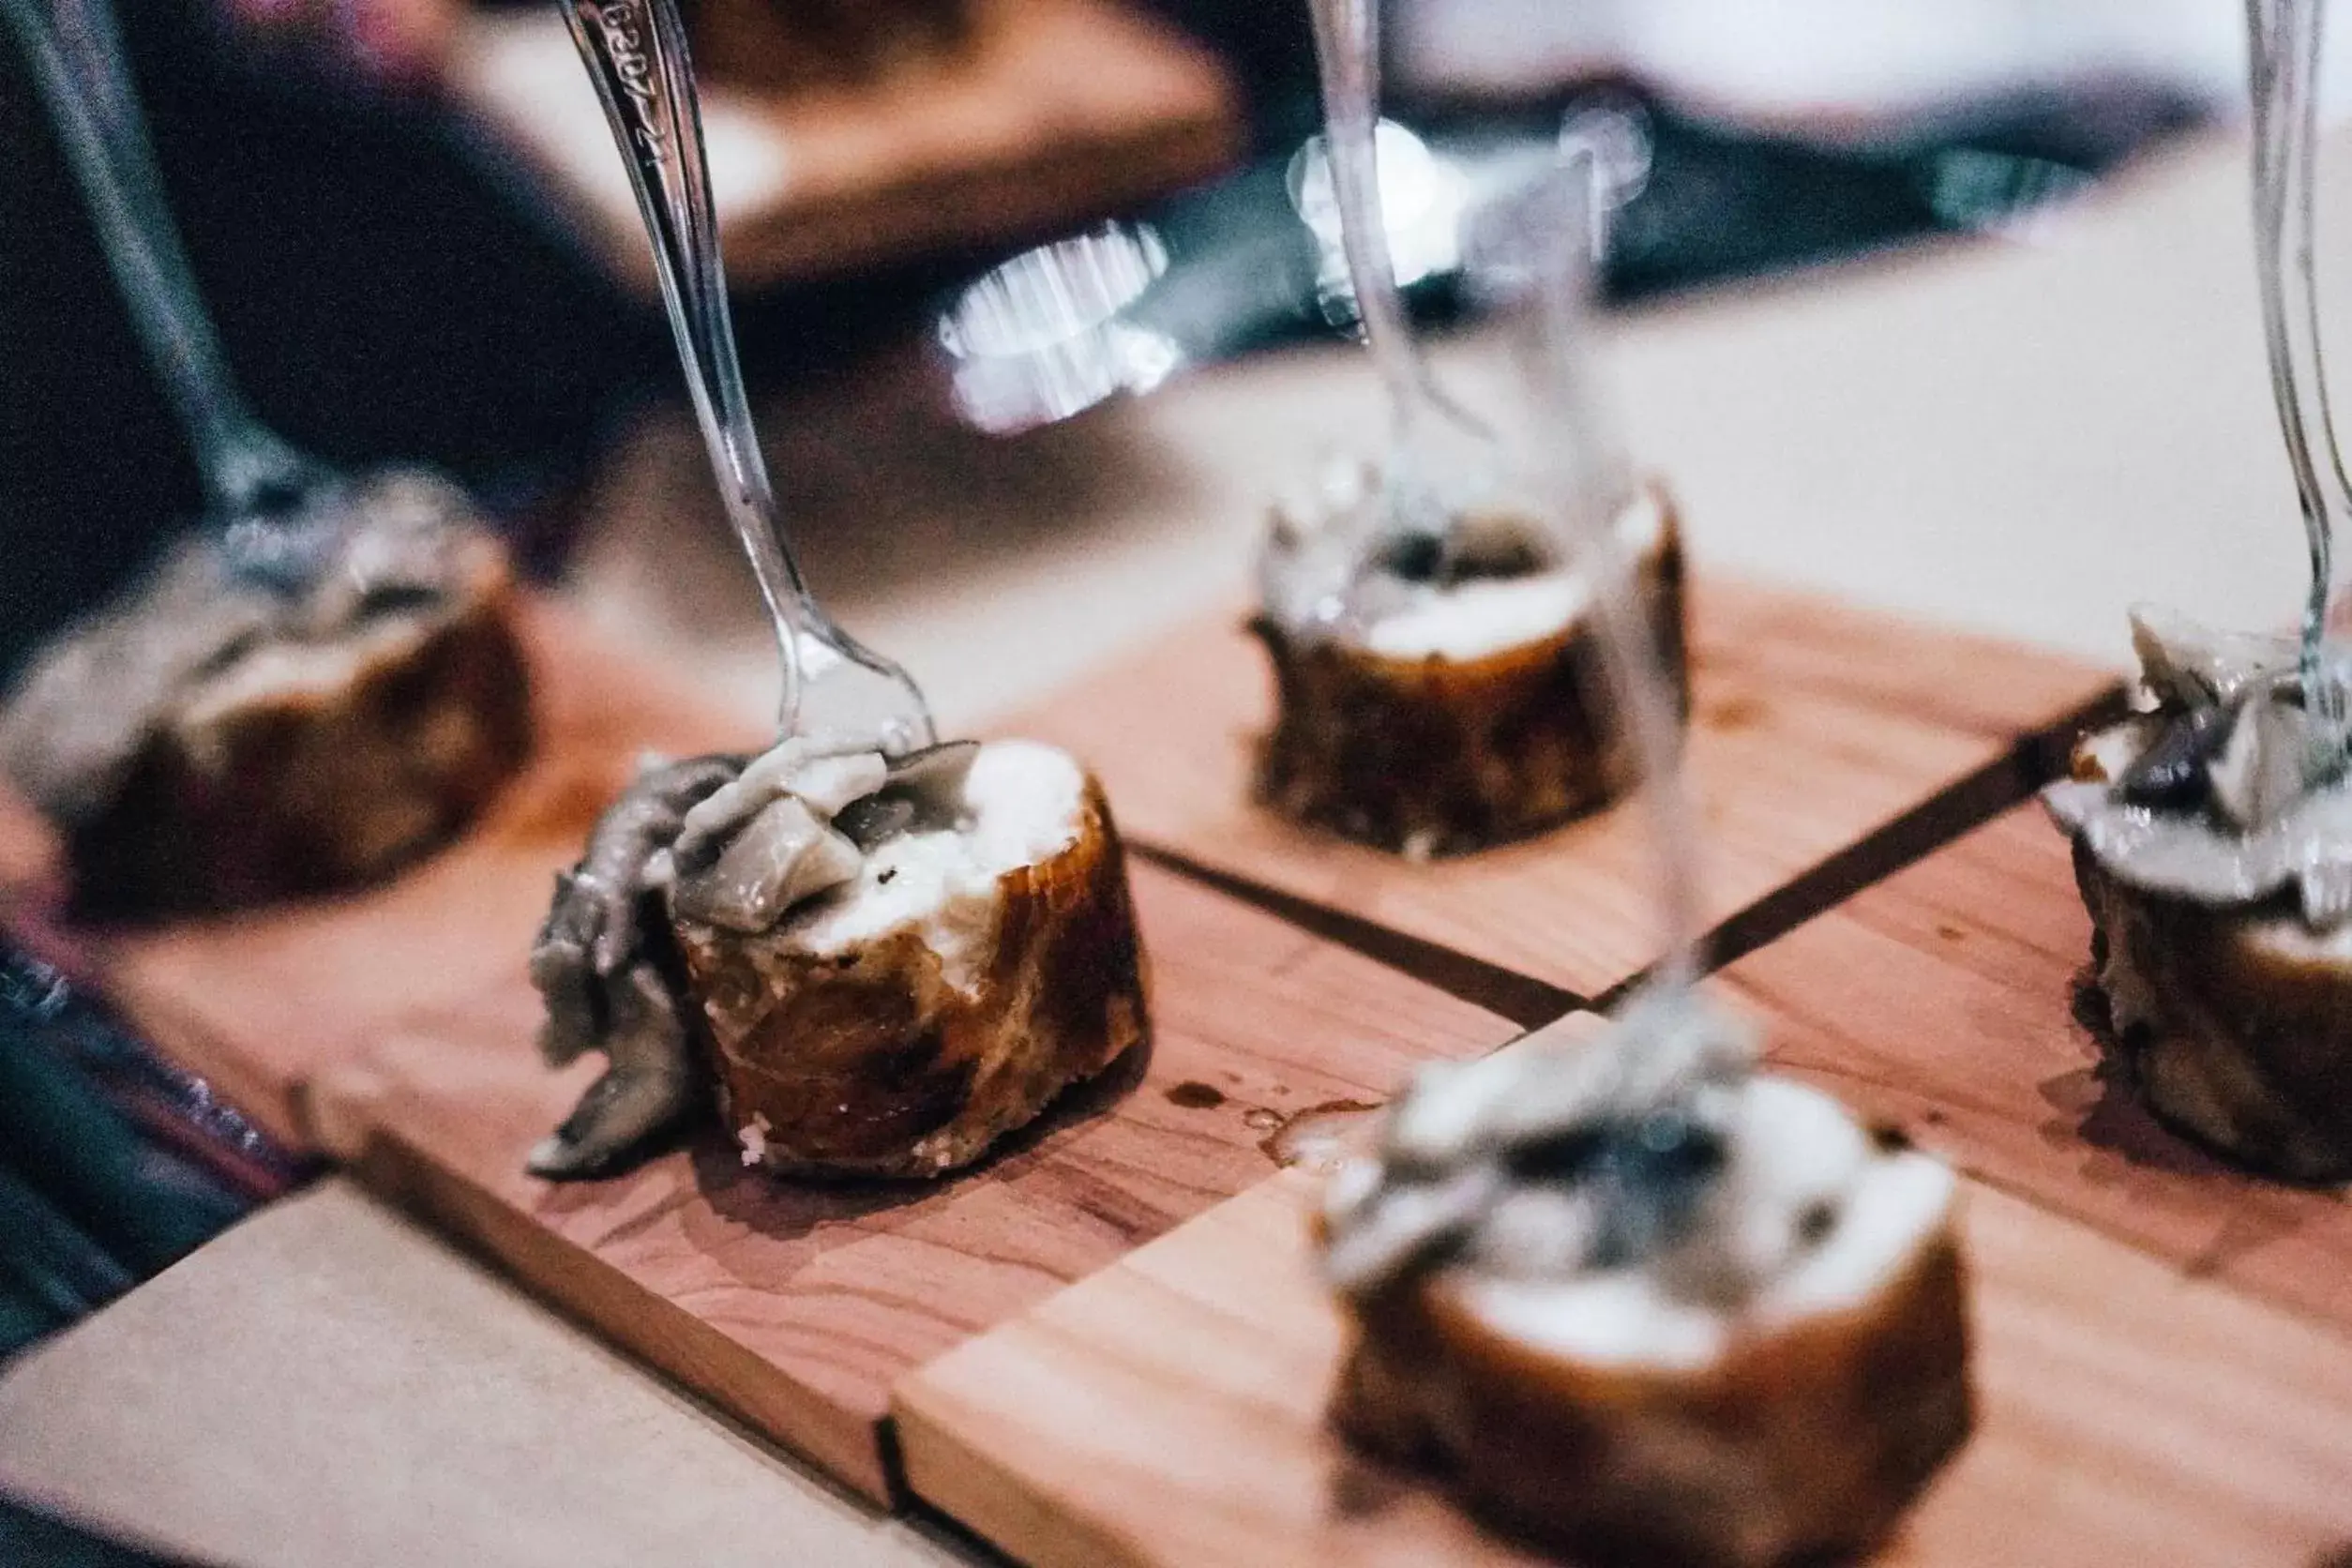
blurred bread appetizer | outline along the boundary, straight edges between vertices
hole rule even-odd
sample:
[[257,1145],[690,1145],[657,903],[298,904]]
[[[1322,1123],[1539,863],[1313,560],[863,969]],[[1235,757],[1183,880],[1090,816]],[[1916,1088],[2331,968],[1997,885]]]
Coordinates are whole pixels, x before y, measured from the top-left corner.
[[[1271,658],[1276,692],[1275,722],[1259,746],[1257,797],[1282,815],[1416,859],[1461,853],[1530,836],[1601,806],[1621,792],[1631,774],[1606,707],[1591,583],[1533,524],[1505,513],[1460,520],[1451,537],[1402,532],[1382,542],[1352,588],[1349,611],[1333,615],[1316,520],[1281,513],[1266,550],[1264,609],[1250,624]],[[1683,708],[1688,707],[1681,551],[1672,507],[1661,489],[1641,489],[1617,517],[1617,540],[1634,570],[1636,599]]]
[[[2143,608],[2133,615],[2145,711],[2084,741],[2073,754],[2073,777],[2044,792],[2049,812],[2072,837],[2078,884],[2093,923],[2093,973],[2141,1093],[2165,1123],[2259,1170],[2303,1182],[2352,1178],[2352,759],[2344,723],[2309,700],[2292,639],[2215,634],[2180,617]],[[2338,716],[2352,686],[2352,661],[2332,645],[2323,665]]]
[[1685,999],[1651,1000],[1590,1044],[1537,1040],[1473,1064],[1426,1067],[1389,1112],[1374,1152],[1342,1166],[1328,1184],[1319,1227],[1321,1263],[1356,1332],[1331,1412],[1342,1432],[1381,1456],[1433,1468],[1485,1517],[1548,1546],[1606,1560],[1759,1567],[1869,1548],[1971,1429],[1972,1411],[1953,1176],[1892,1133],[1865,1131],[1833,1100],[1787,1079],[1756,1074],[1746,1039]]
[[0,764],[9,784],[55,825],[66,841],[76,912],[108,918],[213,911],[368,884],[426,854],[460,832],[523,763],[534,744],[526,662],[513,629],[514,586],[505,550],[453,487],[423,472],[389,470],[357,481],[271,540],[276,555],[257,567],[217,535],[188,539],[129,593],[66,630],[33,659],[0,709]]

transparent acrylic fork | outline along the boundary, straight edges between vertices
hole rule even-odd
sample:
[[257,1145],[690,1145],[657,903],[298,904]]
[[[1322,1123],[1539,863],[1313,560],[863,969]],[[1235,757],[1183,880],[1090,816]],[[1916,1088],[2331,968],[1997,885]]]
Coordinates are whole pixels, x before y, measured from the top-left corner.
[[1326,115],[1325,155],[1340,216],[1341,240],[1366,346],[1389,398],[1392,426],[1390,446],[1381,470],[1388,531],[1427,533],[1440,538],[1441,561],[1452,552],[1455,520],[1465,507],[1493,490],[1500,459],[1497,435],[1437,386],[1419,353],[1402,308],[1381,205],[1377,169],[1377,27],[1372,0],[1310,0]]
[[698,101],[682,23],[673,0],[562,0],[567,23],[596,87],[638,197],[691,398],[727,509],[749,558],[773,622],[784,675],[778,727],[787,735],[802,731],[876,742],[891,756],[930,746],[937,740],[933,719],[919,688],[898,666],[863,647],[834,623],[810,592],[797,565],[753,426],[731,322]]
[[1686,1000],[1698,974],[1705,904],[1700,816],[1681,764],[1682,731],[1678,695],[1637,594],[1634,565],[1613,525],[1630,483],[1607,439],[1599,398],[1582,372],[1596,208],[1589,169],[1565,159],[1479,216],[1465,239],[1466,259],[1494,283],[1487,305],[1510,347],[1508,386],[1535,415],[1502,456],[1594,585],[1600,690],[1587,694],[1601,704],[1637,777],[1654,859],[1662,953],[1644,982],[1644,996]]
[[241,578],[294,594],[306,585],[320,561],[333,514],[331,499],[347,489],[342,475],[291,446],[261,424],[234,384],[169,214],[114,18],[105,0],[54,0],[53,16],[41,0],[0,0],[0,18],[16,36],[96,224],[102,249],[145,348],[189,439],[230,567]]

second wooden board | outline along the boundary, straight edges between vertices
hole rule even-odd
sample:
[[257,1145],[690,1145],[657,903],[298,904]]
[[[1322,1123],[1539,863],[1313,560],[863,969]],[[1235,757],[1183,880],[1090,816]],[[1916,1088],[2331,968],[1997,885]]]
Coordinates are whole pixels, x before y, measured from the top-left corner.
[[2194,1272],[2216,1275],[2352,1328],[2352,1206],[2343,1191],[2294,1187],[2239,1173],[2158,1125],[2107,1060],[2096,1026],[2100,1009],[2076,988],[2088,961],[2090,925],[2074,887],[2067,842],[2033,805],[1998,819],[1726,970],[1719,982],[1767,1022],[1773,1061],[1877,1116],[1903,1123],[1918,1140],[1990,1183],[2149,1249]]
[[[1357,1458],[1324,1425],[1323,1408],[1345,1340],[1341,1319],[1311,1271],[1304,1219],[1315,1179],[1292,1170],[1211,1212],[905,1380],[896,1395],[908,1478],[915,1493],[1037,1568],[1474,1568],[1542,1561],[1478,1529],[1430,1485]],[[2352,1538],[2352,1357],[2338,1335],[1975,1183],[1965,1208],[1980,1428],[1910,1516],[1884,1561],[1920,1566],[2031,1562],[2036,1567],[2305,1568]]]
[[[1768,924],[1781,927],[2026,792],[2038,759],[2038,737],[2076,729],[2078,716],[2117,693],[2114,676],[2065,658],[1981,638],[1930,629],[1797,594],[1701,580],[1691,611],[1695,705],[1688,766],[1705,833],[1711,922],[1779,899]],[[1432,864],[1414,864],[1286,822],[1250,801],[1253,749],[1271,714],[1271,684],[1261,654],[1229,614],[1187,627],[1018,718],[1007,730],[1050,739],[1087,759],[1105,778],[1131,837],[1193,864],[1589,999],[1628,979],[1654,956],[1653,872],[1645,818],[1633,802],[1528,842]],[[1806,898],[1788,897],[1793,882],[1841,860],[1837,876]],[[1908,838],[1888,831],[1908,819]]]

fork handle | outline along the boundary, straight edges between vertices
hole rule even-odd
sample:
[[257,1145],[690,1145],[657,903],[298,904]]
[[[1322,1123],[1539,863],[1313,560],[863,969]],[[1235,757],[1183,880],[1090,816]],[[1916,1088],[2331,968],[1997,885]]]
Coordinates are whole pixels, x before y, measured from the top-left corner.
[[1391,398],[1392,408],[1400,427],[1414,424],[1425,403],[1426,386],[1402,308],[1378,179],[1378,22],[1374,0],[1311,0],[1312,23],[1326,118],[1325,158],[1340,218],[1341,245],[1367,348]]
[[274,490],[299,487],[310,471],[307,460],[261,425],[237,388],[167,208],[117,25],[107,0],[56,0],[54,22],[38,0],[0,0],[0,17],[16,36],[93,219],[102,249],[138,335],[178,415],[217,509],[234,515],[249,512]]
[[700,114],[683,23],[672,0],[564,0],[563,12],[619,143],[651,239],[656,268],[695,409],[730,516],[748,554],[775,627],[784,667],[783,729],[792,729],[803,682],[801,634],[830,632],[830,624],[816,606],[779,527],[776,497],[756,436],[731,327]]

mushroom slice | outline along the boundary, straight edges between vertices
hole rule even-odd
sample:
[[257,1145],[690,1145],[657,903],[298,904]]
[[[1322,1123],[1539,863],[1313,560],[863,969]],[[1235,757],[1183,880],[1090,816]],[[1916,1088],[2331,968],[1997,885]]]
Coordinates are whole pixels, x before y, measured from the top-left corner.
[[2299,708],[2291,708],[2256,690],[2239,703],[2237,720],[2209,765],[2209,776],[2214,807],[2241,833],[2253,831],[2284,816],[2306,792],[2312,725]]
[[2192,811],[2202,807],[2210,794],[2209,767],[2230,740],[2237,710],[2219,706],[2202,706],[2168,720],[2152,715],[2146,723],[2162,727],[2153,742],[2124,768],[2117,786],[2122,797],[2133,805]]
[[812,812],[829,820],[852,801],[882,787],[888,776],[888,766],[879,752],[820,753],[810,742],[795,736],[757,758],[686,815],[672,852],[680,867],[696,868],[716,857],[732,836],[774,801],[788,795],[803,801]]
[[697,1103],[695,1068],[677,999],[651,964],[639,963],[604,990],[605,1024],[600,1039],[611,1063],[555,1132],[530,1150],[525,1168],[534,1174],[555,1179],[597,1174],[687,1113]]
[[1474,1164],[1457,1169],[1440,1182],[1395,1184],[1355,1210],[1346,1229],[1332,1235],[1322,1259],[1323,1273],[1334,1289],[1360,1300],[1458,1245],[1505,1190],[1500,1174],[1491,1165]]
[[857,846],[821,820],[804,799],[789,794],[773,801],[736,832],[709,867],[677,876],[672,896],[673,910],[684,916],[743,932],[758,932],[774,925],[793,904],[855,879],[863,863]]
[[963,798],[964,784],[981,749],[979,742],[966,740],[944,743],[912,752],[891,763],[887,781],[879,790],[847,805],[836,816],[834,825],[862,851],[869,852],[889,839],[910,832],[949,831],[962,826],[969,816]]
[[646,897],[649,867],[661,859],[690,807],[734,776],[742,759],[718,755],[649,766],[597,822],[580,866],[558,878],[556,897],[530,956],[530,974],[548,1009],[538,1044],[549,1063],[561,1067],[593,1049],[606,1052],[610,1064],[557,1132],[532,1150],[527,1168],[543,1176],[576,1176],[600,1170],[691,1107],[696,1073],[681,1005],[656,957],[670,949],[668,920]]
[[2228,703],[2249,684],[2297,664],[2299,648],[2293,640],[2275,636],[2214,631],[2189,617],[2159,606],[2141,604],[2130,611],[2133,639],[2146,686],[2161,701],[2190,708]]

